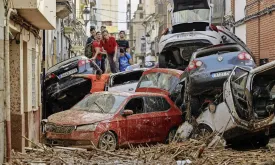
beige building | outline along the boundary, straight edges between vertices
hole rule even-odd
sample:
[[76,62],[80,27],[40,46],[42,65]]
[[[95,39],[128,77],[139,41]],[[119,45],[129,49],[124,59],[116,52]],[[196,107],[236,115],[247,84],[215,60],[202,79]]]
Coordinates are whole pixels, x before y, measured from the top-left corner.
[[[97,0],[96,9],[95,13],[96,17],[97,25],[99,31],[102,25],[106,26],[108,31],[111,33],[117,33],[118,31],[118,22],[119,22],[118,18],[118,14],[117,9],[118,11],[118,6],[119,0]],[[121,4],[119,5],[123,5],[125,4]],[[125,5],[126,7],[126,4]]]
[[43,40],[42,29],[51,30],[56,28],[56,1],[52,0],[15,0],[11,1],[0,1],[0,75],[0,164],[1,164],[10,158],[11,149],[24,152],[24,146],[31,146],[30,142],[21,137],[24,136],[35,142],[39,142],[40,136],[41,102],[41,80],[40,82],[41,68],[42,54],[42,42]]

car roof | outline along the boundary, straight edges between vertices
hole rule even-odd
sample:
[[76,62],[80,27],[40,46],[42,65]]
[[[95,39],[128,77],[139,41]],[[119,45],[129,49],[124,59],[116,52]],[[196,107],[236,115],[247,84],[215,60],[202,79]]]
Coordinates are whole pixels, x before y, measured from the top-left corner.
[[146,75],[144,74],[155,73],[160,73],[158,72],[163,73],[168,73],[178,77],[185,71],[180,70],[165,68],[153,68],[151,69],[150,69],[144,72],[143,74]]
[[233,46],[238,47],[243,49],[241,46],[235,43],[223,43],[225,44],[212,45],[207,47],[201,48],[196,51],[197,52],[210,49],[215,49],[220,47]]
[[163,94],[158,93],[142,92],[135,92],[133,93],[129,92],[113,91],[103,91],[101,92],[95,92],[98,93],[107,94],[111,94],[123,96],[127,97],[136,96],[136,97],[141,96],[146,96],[144,95],[149,96],[166,96]]
[[138,69],[127,71],[120,72],[111,74],[109,75],[112,76],[121,75],[133,72],[144,71],[149,70],[146,68],[138,68]]

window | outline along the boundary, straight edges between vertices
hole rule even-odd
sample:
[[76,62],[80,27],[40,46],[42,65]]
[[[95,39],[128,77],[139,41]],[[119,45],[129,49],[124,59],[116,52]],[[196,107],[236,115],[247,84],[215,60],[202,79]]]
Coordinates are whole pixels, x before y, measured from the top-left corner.
[[140,13],[140,19],[143,19],[143,13]]
[[146,113],[155,112],[159,112],[166,111],[170,109],[170,105],[166,100],[165,98],[161,97],[146,97],[145,100],[146,102],[145,107]]
[[102,21],[102,25],[105,26],[112,26],[112,21]]
[[147,88],[145,87],[152,88],[159,88],[170,92],[170,90],[174,89],[174,87],[178,84],[180,80],[177,77],[167,73],[149,73],[151,74],[144,75],[141,79],[141,81],[137,88]]
[[36,76],[37,71],[36,66],[36,52],[34,48],[32,50],[32,107],[35,108],[37,107],[37,88],[36,83],[37,85],[36,79],[37,81]]
[[143,71],[132,71],[134,72],[129,72],[124,74],[120,74],[113,77],[112,80],[110,87],[116,86],[118,85],[122,85],[132,83],[138,82],[143,73]]
[[84,111],[94,112],[99,113],[107,113],[112,114],[116,112],[120,106],[126,99],[126,97],[124,96],[109,94],[100,93],[96,93],[91,95],[90,95],[85,98],[81,101],[75,106],[73,108],[77,110]]
[[144,113],[144,105],[143,98],[132,98],[127,104],[124,109],[125,110],[131,110],[135,113],[133,114],[139,114]]

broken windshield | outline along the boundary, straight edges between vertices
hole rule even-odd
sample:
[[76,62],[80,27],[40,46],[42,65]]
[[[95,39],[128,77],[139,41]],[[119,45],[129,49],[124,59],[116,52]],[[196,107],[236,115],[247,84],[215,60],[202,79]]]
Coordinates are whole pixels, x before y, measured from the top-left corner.
[[152,73],[150,74],[144,75],[141,79],[141,81],[138,87],[136,88],[159,88],[164,90],[169,91],[175,88],[175,87],[179,82],[179,78],[170,74],[164,73]]
[[176,12],[173,13],[173,25],[175,25],[183,23],[203,22],[209,22],[209,19],[210,9],[195,9],[193,10],[184,10]]
[[72,108],[79,110],[82,110],[92,112],[103,113],[107,113],[111,114],[115,113],[122,103],[125,101],[126,97],[124,96],[109,94],[95,93],[85,98]]

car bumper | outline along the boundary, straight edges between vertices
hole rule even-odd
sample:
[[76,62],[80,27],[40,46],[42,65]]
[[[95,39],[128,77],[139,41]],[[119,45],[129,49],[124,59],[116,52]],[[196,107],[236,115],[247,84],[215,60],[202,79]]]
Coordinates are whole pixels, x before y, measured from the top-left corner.
[[[228,77],[229,76],[217,77],[213,78],[211,75],[212,72],[203,72],[199,73],[191,74],[189,77],[190,82],[191,86],[190,87],[190,91],[192,94],[193,95],[197,95],[207,91],[212,90],[218,88],[222,88],[224,83]],[[224,70],[227,71],[231,71],[229,70]],[[222,72],[224,71],[219,71]]]
[[50,132],[46,132],[45,137],[46,135],[46,143],[47,143],[51,145],[71,146],[89,146],[93,145],[97,146],[98,144],[99,139],[99,135],[94,132],[87,132],[73,131],[72,133],[68,134],[62,134]]

